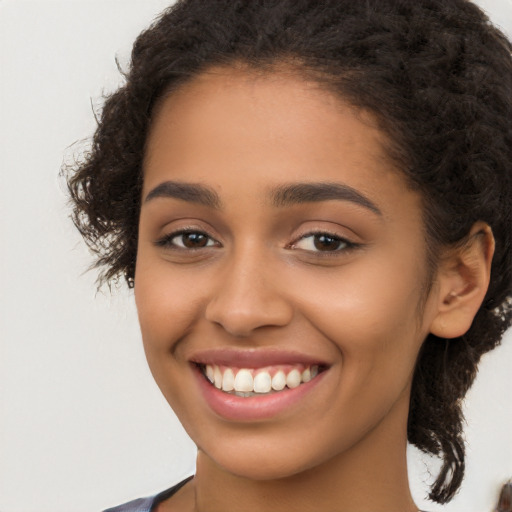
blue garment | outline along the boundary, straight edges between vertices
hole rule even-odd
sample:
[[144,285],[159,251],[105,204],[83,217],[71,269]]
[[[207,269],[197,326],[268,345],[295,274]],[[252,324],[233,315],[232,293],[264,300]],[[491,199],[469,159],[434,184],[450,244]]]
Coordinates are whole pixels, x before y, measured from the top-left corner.
[[166,499],[170,498],[174,494],[186,483],[194,477],[192,475],[174,486],[154,496],[150,497],[137,499],[116,507],[110,508],[102,512],[152,512],[157,505]]
[[177,492],[183,485],[193,478],[193,476],[191,476],[172,487],[154,496],[144,498],[140,498],[118,506],[106,510],[103,512],[152,512],[158,504],[167,499]]

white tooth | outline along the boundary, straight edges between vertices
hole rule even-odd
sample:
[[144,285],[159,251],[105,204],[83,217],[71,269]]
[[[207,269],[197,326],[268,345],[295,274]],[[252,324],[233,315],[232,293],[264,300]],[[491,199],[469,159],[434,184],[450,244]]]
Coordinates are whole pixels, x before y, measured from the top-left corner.
[[302,373],[302,382],[306,383],[310,381],[311,379],[311,373],[309,368],[306,368]]
[[210,365],[206,365],[206,376],[208,380],[212,383],[214,383],[214,371],[212,366]]
[[223,377],[222,379],[222,374],[218,366],[215,365],[214,368],[214,385],[219,389],[223,388],[222,387],[222,383]]
[[267,393],[271,391],[272,387],[272,380],[269,373],[264,371],[260,371],[254,378],[254,392],[259,393]]
[[318,367],[317,365],[313,365],[310,370],[311,379],[312,379],[318,375]]
[[251,372],[247,369],[240,369],[237,374],[234,381],[234,390],[241,392],[252,392],[254,383],[253,378]]
[[284,372],[280,370],[276,373],[272,379],[272,389],[279,391],[283,389],[286,385],[286,378]]
[[233,371],[229,368],[224,372],[224,373],[222,381],[222,390],[225,391],[232,391],[234,388],[234,380],[235,380]]
[[286,378],[286,383],[288,387],[292,389],[297,387],[300,385],[301,381],[301,376],[300,372],[296,369],[293,369],[293,370],[289,372]]

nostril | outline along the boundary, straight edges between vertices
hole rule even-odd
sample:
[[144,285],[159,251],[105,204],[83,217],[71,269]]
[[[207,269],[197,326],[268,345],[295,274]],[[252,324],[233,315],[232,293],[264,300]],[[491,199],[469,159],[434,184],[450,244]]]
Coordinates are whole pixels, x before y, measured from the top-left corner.
[[229,294],[229,290],[223,290],[219,295],[210,301],[205,310],[205,317],[208,321],[221,327],[232,336],[247,337],[255,330],[264,327],[276,327],[288,325],[293,316],[293,308],[289,302],[282,297],[266,289],[264,293],[243,295],[237,294]]

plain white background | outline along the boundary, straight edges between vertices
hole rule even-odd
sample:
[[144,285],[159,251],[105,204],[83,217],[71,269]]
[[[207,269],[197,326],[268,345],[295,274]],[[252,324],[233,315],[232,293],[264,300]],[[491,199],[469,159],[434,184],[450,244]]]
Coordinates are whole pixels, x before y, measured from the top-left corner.
[[[58,179],[59,167],[72,155],[68,146],[91,135],[95,125],[90,105],[100,108],[102,93],[114,90],[122,81],[115,64],[115,56],[126,65],[133,40],[170,1],[166,0],[0,0],[0,138],[0,512],[89,512],[162,490],[193,472],[195,450],[153,382],[145,362],[131,293],[122,289],[111,294],[95,292],[94,272],[84,273],[91,259],[70,222],[63,181]],[[468,470],[460,496],[444,508],[424,501],[430,474],[437,466],[410,450],[411,484],[419,506],[432,511],[491,512],[501,484],[512,475],[512,412],[509,405],[512,388],[512,337],[510,331],[503,346],[483,359],[478,379],[467,400]],[[481,0],[496,22],[512,35],[512,0]]]

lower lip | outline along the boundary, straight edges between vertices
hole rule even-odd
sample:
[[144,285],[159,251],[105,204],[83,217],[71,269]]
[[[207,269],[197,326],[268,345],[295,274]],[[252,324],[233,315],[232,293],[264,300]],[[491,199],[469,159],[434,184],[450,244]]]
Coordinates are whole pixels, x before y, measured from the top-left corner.
[[252,421],[269,419],[281,413],[303,401],[306,397],[323,379],[327,371],[322,372],[310,381],[292,389],[287,389],[279,392],[248,397],[241,397],[221,391],[210,383],[205,377],[199,368],[195,366],[194,372],[203,396],[214,413],[227,420],[244,421]]

